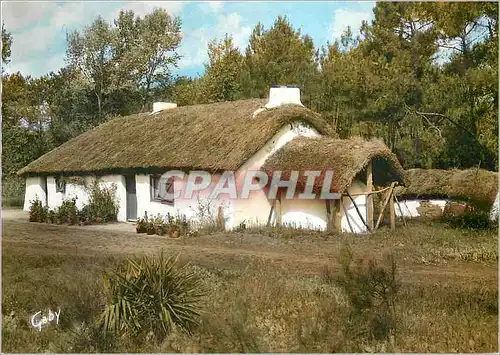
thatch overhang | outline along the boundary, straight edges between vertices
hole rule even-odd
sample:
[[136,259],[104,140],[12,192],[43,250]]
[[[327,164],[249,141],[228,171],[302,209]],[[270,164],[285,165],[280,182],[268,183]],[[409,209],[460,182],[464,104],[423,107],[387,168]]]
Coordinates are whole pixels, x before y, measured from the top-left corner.
[[314,138],[298,137],[287,144],[267,159],[262,168],[271,178],[274,171],[281,171],[281,180],[288,180],[292,171],[299,171],[297,187],[305,189],[307,176],[303,175],[305,171],[320,171],[321,175],[315,179],[314,192],[320,193],[326,171],[331,170],[333,174],[330,192],[337,193],[343,193],[357,177],[366,183],[366,167],[370,161],[373,165],[373,181],[375,186],[386,186],[393,182],[397,182],[402,185],[406,184],[405,173],[397,158],[381,140],[375,140],[367,141],[360,138],[342,139],[327,137]]
[[335,135],[334,130],[316,113],[304,107],[296,105],[287,105],[263,111],[254,116],[254,112],[265,105],[268,100],[252,99],[220,103],[179,107],[152,115],[138,114],[113,119],[70,140],[32,162],[18,172],[19,175],[75,175],[138,172],[159,172],[174,169],[186,171],[197,169],[212,172],[237,169],[261,148],[285,125],[299,121],[314,128],[323,135]]
[[465,170],[453,169],[449,170],[431,169],[409,169],[407,172],[408,184],[403,188],[397,188],[396,193],[400,198],[415,199],[423,199],[440,198],[471,202],[481,207],[490,208],[494,202],[498,191],[498,173],[481,169],[469,169]]

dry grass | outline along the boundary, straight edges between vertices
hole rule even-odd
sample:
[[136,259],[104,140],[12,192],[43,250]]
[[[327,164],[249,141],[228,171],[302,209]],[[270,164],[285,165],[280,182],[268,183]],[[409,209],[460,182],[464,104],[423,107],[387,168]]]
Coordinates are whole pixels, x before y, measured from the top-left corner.
[[304,122],[318,130],[323,135],[335,135],[334,131],[319,115],[304,107],[291,105],[266,110],[253,117],[254,111],[263,106],[267,101],[253,99],[230,102],[180,107],[153,115],[133,115],[113,119],[67,142],[41,157],[20,170],[20,174],[58,172],[68,174],[82,172],[116,172],[131,169],[201,169],[210,171],[235,170],[255,153],[285,125],[292,122]]
[[499,179],[497,173],[480,169],[474,169],[462,170],[454,169],[450,170],[428,169],[410,169],[406,171],[408,183],[404,188],[397,188],[396,193],[402,198],[449,198],[467,201],[475,203],[485,207],[489,210],[493,204],[497,195]]
[[[322,233],[294,234],[289,230],[285,236],[269,230],[251,230],[244,233],[216,234],[178,241],[113,232],[104,235],[99,231],[84,228],[6,221],[3,232],[3,350],[9,352],[268,352],[497,352],[498,298],[497,284],[498,240],[495,231],[469,232],[449,229],[440,224],[417,224],[397,233],[385,230],[371,236],[330,235]],[[163,249],[171,253],[182,251],[183,260],[195,262],[192,269],[210,290],[210,294],[204,301],[205,312],[201,326],[191,337],[175,331],[160,345],[137,342],[129,338],[104,338],[92,322],[104,304],[100,271],[130,254]],[[349,242],[356,257],[374,256],[380,259],[389,251],[394,253],[399,267],[398,277],[403,285],[396,302],[397,328],[394,336],[387,340],[376,340],[352,330],[362,328],[350,319],[351,306],[343,290],[333,281],[339,273],[338,260],[340,246]],[[27,319],[32,313],[48,307],[61,308],[61,322],[59,326],[46,326],[41,333],[27,327]]]
[[[265,163],[263,167],[271,177],[273,171],[282,171],[282,178],[289,178],[290,171],[298,171],[302,173],[308,170],[321,171],[322,175],[316,179],[317,184],[314,190],[321,190],[326,170],[331,170],[333,174],[331,192],[344,192],[356,176],[365,169],[369,162],[373,160],[373,176],[375,185],[383,186],[395,181],[405,184],[405,172],[396,157],[381,140],[366,141],[360,138],[353,138],[345,140],[323,137],[315,139],[299,137],[283,147],[270,157]],[[299,177],[299,185],[304,187],[307,177],[302,174]],[[366,174],[360,178],[366,180]]]

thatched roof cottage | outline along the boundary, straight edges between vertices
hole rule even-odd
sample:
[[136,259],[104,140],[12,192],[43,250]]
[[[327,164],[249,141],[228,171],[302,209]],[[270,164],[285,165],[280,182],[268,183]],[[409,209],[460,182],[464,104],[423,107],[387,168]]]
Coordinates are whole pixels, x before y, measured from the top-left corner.
[[[330,204],[319,196],[306,200],[278,193],[277,198],[269,198],[268,192],[271,179],[260,189],[253,188],[248,197],[232,196],[210,200],[212,214],[222,204],[227,228],[234,228],[242,224],[285,223],[307,228],[326,229],[336,206],[336,228],[348,231],[363,232],[367,228],[359,216],[367,213],[366,196],[361,194],[376,185],[387,185],[393,182],[404,183],[404,172],[395,155],[380,141],[367,142],[359,139],[343,140],[337,138],[333,129],[319,115],[301,105],[299,88],[290,87],[272,87],[269,100],[256,99],[180,107],[173,105],[155,105],[155,112],[115,118],[70,140],[39,158],[20,170],[19,174],[26,177],[25,210],[29,209],[30,201],[37,196],[51,208],[59,206],[65,198],[77,197],[77,203],[82,204],[87,201],[86,190],[66,177],[99,178],[103,184],[116,184],[119,203],[118,221],[134,220],[146,212],[150,215],[180,213],[190,218],[197,218],[202,206],[206,207],[206,200],[211,198],[214,186],[230,172],[234,173],[238,192],[245,178],[242,174],[251,170],[266,173],[282,170],[282,181],[291,170],[303,171],[310,169],[318,170],[321,176],[327,171],[333,172],[330,194],[339,202],[340,194],[347,191],[355,196],[356,212],[351,200],[343,200],[341,205]],[[210,174],[212,180],[205,191],[196,190],[195,196],[165,199],[165,190],[176,193],[187,189],[187,185],[194,173],[200,171]],[[186,175],[161,180],[165,173],[174,170]],[[314,182],[314,191],[323,184],[318,177]],[[298,192],[307,186],[298,180]]]
[[407,182],[405,186],[396,188],[395,193],[400,200],[395,213],[407,217],[438,217],[448,213],[453,214],[467,212],[459,207],[465,208],[469,206],[486,211],[492,209],[492,220],[498,213],[498,173],[476,168],[463,170],[457,169],[444,170],[440,169],[410,169],[406,171]]

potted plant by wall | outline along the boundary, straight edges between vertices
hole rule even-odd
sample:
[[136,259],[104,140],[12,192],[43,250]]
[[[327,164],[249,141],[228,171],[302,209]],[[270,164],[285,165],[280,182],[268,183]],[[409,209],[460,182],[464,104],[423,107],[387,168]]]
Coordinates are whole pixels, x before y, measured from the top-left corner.
[[149,235],[154,235],[156,232],[154,224],[152,221],[148,221],[146,224],[146,234]]
[[159,213],[156,218],[153,220],[153,224],[155,229],[155,234],[159,235],[160,236],[164,235],[163,230],[163,226],[164,222],[162,217],[161,217]]
[[176,228],[175,228],[172,234],[172,238],[176,239],[179,238],[180,238],[180,230]]
[[136,224],[136,232],[139,233],[146,233],[147,225],[146,227],[146,222],[144,218],[138,218]]
[[49,210],[47,215],[46,222],[51,224],[54,223],[55,217],[55,212],[53,210]]
[[54,219],[55,223],[59,225],[63,223],[63,212],[64,212],[60,207],[56,209]]

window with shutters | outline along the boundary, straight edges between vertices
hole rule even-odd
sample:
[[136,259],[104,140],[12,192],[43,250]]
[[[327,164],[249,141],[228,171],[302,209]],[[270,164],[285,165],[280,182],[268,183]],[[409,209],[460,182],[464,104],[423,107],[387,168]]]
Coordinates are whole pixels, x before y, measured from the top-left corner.
[[174,204],[174,177],[171,177],[167,180],[161,178],[161,175],[151,175],[150,179],[151,191],[151,201],[161,202],[167,204]]

